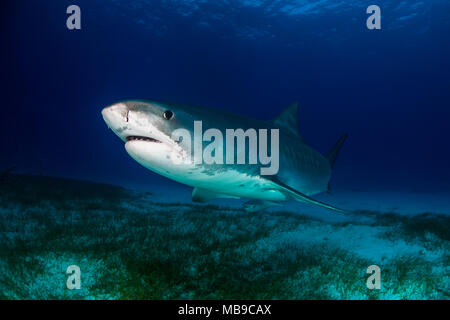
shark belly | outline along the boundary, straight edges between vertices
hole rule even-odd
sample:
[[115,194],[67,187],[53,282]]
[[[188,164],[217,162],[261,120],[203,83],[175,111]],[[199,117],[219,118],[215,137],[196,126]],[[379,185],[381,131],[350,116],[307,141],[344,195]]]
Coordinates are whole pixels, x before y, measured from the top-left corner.
[[130,156],[147,169],[180,183],[195,187],[205,189],[220,194],[228,195],[241,198],[247,198],[276,201],[280,201],[287,200],[286,195],[280,190],[276,184],[258,175],[249,174],[242,171],[238,170],[237,166],[221,166],[217,167],[206,165],[196,165],[191,161],[179,163],[174,163],[172,160],[174,153],[173,147],[160,143],[151,143],[143,141],[134,141],[126,143],[126,149]]
[[231,168],[229,169],[217,172],[212,175],[201,170],[192,173],[193,179],[188,184],[192,186],[209,190],[221,194],[230,195],[241,198],[247,198],[264,200],[279,201],[287,200],[286,195],[280,190],[276,184],[261,177],[247,174]]

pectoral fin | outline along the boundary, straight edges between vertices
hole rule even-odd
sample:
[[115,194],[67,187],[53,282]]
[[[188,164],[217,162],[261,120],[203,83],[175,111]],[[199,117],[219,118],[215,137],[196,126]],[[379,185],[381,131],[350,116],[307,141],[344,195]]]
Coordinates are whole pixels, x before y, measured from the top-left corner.
[[275,176],[267,177],[269,176],[265,177],[279,186],[287,196],[295,200],[305,202],[312,204],[331,210],[342,213],[349,213],[348,211],[341,209],[335,207],[319,201],[312,198],[302,193],[287,185],[282,182]]

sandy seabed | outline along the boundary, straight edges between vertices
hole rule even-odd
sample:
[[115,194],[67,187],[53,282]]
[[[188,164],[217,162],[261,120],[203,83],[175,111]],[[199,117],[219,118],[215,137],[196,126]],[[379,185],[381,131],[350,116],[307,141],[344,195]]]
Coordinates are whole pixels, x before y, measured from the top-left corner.
[[[345,197],[334,196],[344,205],[351,199],[361,205],[353,214],[326,219],[328,212],[315,213],[309,205],[293,204],[258,213],[247,213],[232,203],[215,201],[213,205],[196,205],[173,192],[170,197],[159,196],[157,192],[137,192],[109,185],[40,176],[13,175],[0,184],[0,299],[378,299],[450,299],[450,243],[450,215],[446,212],[426,211],[426,201],[417,204],[415,214],[402,214],[402,202],[409,211],[414,211],[414,199],[424,199],[410,194],[398,194],[395,208],[375,206],[364,192],[347,192]],[[81,271],[81,290],[69,290],[66,285],[67,277],[66,270],[69,265],[78,265]],[[381,270],[381,290],[369,290],[366,285],[369,265],[378,265]]]

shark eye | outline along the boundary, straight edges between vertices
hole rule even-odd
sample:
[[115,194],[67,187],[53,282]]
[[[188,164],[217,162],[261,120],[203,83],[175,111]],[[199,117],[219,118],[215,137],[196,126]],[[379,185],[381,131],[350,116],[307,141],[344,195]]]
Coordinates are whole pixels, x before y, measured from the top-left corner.
[[166,120],[170,120],[173,116],[174,115],[172,111],[168,110],[164,112],[163,115]]

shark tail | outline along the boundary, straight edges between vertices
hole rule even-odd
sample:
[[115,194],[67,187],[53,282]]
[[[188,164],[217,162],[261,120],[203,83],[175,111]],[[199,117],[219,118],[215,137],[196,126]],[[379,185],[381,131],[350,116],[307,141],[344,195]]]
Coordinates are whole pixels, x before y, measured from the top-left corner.
[[326,158],[327,158],[329,162],[331,167],[333,168],[335,161],[345,141],[348,136],[348,134],[347,133],[342,136],[339,139],[330,151],[327,153]]

